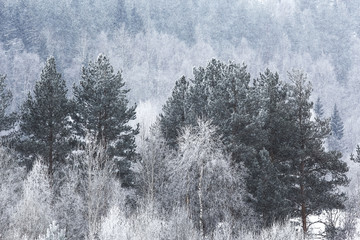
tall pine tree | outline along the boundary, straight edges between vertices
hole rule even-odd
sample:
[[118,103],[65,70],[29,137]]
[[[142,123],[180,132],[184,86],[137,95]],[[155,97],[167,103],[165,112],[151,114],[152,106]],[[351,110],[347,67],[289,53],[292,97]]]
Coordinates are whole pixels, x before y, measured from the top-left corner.
[[289,102],[291,109],[292,120],[293,126],[289,130],[293,131],[292,138],[288,139],[289,147],[288,161],[283,163],[283,174],[286,175],[286,180],[289,187],[286,197],[290,202],[295,203],[294,214],[301,217],[303,231],[306,233],[308,229],[307,219],[310,214],[317,214],[326,209],[344,208],[345,194],[339,191],[338,187],[346,185],[348,181],[346,174],[348,170],[347,164],[341,160],[341,153],[334,151],[330,152],[326,152],[323,146],[324,141],[329,133],[329,129],[328,122],[317,120],[315,121],[311,120],[311,112],[312,104],[309,99],[312,90],[310,84],[306,84],[306,78],[305,74],[299,71],[293,71],[289,76],[292,83],[290,90]]
[[171,96],[163,107],[163,112],[160,116],[160,125],[162,133],[165,138],[170,146],[175,147],[177,146],[177,137],[178,139],[180,129],[185,126],[186,123],[188,123],[188,109],[187,103],[188,101],[187,96],[188,98],[189,83],[183,75],[176,83]]
[[287,217],[293,206],[284,196],[287,188],[286,182],[282,173],[282,163],[287,160],[288,144],[288,140],[292,133],[289,129],[289,107],[287,103],[289,89],[287,84],[280,81],[277,73],[272,73],[268,68],[258,79],[254,80],[254,86],[251,96],[253,105],[261,111],[252,111],[253,116],[260,124],[259,129],[256,133],[258,142],[254,145],[259,153],[255,158],[248,161],[247,165],[250,170],[248,184],[249,190],[254,196],[256,200],[254,204],[256,210],[262,217],[264,226],[270,226],[274,221],[283,220]]
[[130,170],[131,162],[135,155],[135,136],[138,132],[138,127],[135,129],[129,125],[129,121],[134,120],[136,116],[135,110],[137,106],[128,107],[128,99],[125,97],[129,90],[124,89],[124,83],[120,72],[115,73],[108,58],[104,55],[100,55],[95,62],[90,62],[82,71],[82,79],[79,86],[74,86],[74,93],[76,105],[76,113],[74,118],[78,125],[77,127],[79,135],[84,136],[88,133],[93,134],[98,142],[107,149],[110,157],[116,162],[118,175],[123,181],[123,186],[129,186],[133,184],[132,174]]
[[40,155],[48,165],[48,172],[52,174],[55,162],[63,161],[69,150],[69,131],[71,106],[66,96],[67,90],[65,82],[57,71],[54,57],[50,57],[47,61],[42,71],[40,80],[36,84],[33,94],[29,93],[28,98],[21,108],[21,115],[20,126],[22,137],[18,146],[20,151],[28,158],[27,165],[31,166],[35,156]]

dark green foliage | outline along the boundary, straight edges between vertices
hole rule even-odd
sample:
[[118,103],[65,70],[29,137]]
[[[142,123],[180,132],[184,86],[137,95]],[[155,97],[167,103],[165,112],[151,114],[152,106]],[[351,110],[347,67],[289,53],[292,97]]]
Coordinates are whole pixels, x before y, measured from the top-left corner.
[[262,101],[263,121],[266,141],[262,141],[263,146],[269,153],[268,155],[260,154],[258,169],[248,163],[250,175],[254,176],[251,181],[257,183],[257,187],[250,185],[249,191],[254,194],[257,201],[255,207],[263,216],[264,223],[268,224],[275,220],[283,220],[287,216],[301,216],[303,223],[303,230],[307,232],[307,224],[306,219],[309,214],[316,214],[325,209],[344,208],[345,195],[337,191],[337,187],[346,185],[348,180],[345,174],[348,170],[346,163],[340,160],[341,154],[337,152],[325,152],[323,145],[324,141],[329,134],[330,130],[328,121],[323,121],[319,119],[315,121],[311,120],[311,112],[312,104],[309,99],[312,90],[310,86],[306,84],[306,78],[303,73],[296,71],[289,75],[292,82],[289,86],[278,81],[278,76],[266,71],[259,80],[255,81],[255,88],[258,88],[258,99]]
[[302,218],[304,232],[308,231],[306,219],[309,214],[315,214],[320,213],[323,209],[344,208],[345,194],[339,191],[337,187],[347,185],[348,181],[346,174],[348,170],[347,164],[341,160],[341,153],[335,151],[327,152],[324,150],[323,143],[329,132],[328,122],[319,120],[315,121],[311,121],[311,112],[312,104],[309,99],[312,90],[309,84],[306,83],[306,76],[299,71],[295,71],[289,75],[292,84],[290,90],[289,103],[292,109],[291,115],[293,124],[292,133],[292,137],[288,141],[290,148],[290,156],[289,160],[286,164],[287,168],[285,173],[287,177],[289,185],[289,191],[287,196],[291,202],[296,203],[295,213]]
[[264,74],[260,74],[260,78],[255,80],[251,94],[253,109],[252,113],[256,118],[257,126],[253,132],[257,137],[256,145],[253,144],[259,153],[256,157],[257,160],[249,159],[247,165],[250,171],[248,183],[250,193],[253,194],[256,200],[255,207],[258,213],[261,214],[265,225],[270,226],[276,220],[283,220],[286,218],[294,204],[284,197],[288,187],[283,172],[286,168],[284,168],[284,162],[289,158],[288,140],[291,134],[289,110],[287,103],[289,86],[279,80],[279,76],[267,69]]
[[175,82],[175,87],[170,98],[166,102],[166,103],[163,107],[163,112],[160,116],[160,125],[162,133],[165,138],[170,146],[176,147],[180,129],[185,126],[186,123],[188,123],[189,116],[188,105],[188,99],[187,99],[189,87],[189,83],[184,76]]
[[250,75],[247,73],[245,65],[241,66],[234,63],[225,64],[214,59],[210,61],[205,69],[200,67],[194,70],[194,79],[189,91],[188,104],[189,108],[188,123],[195,124],[198,118],[211,119],[212,123],[218,127],[219,135],[223,136],[223,141],[231,151],[234,158],[239,159],[246,155],[244,152],[247,147],[245,141],[243,145],[238,145],[239,138],[247,139],[248,142],[254,141],[254,135],[249,134],[254,128],[244,128],[252,122],[256,125],[249,113],[252,109],[251,103],[247,97],[249,93],[249,89]]
[[[234,63],[225,64],[215,60],[212,60],[208,65],[205,72],[205,76],[204,80],[206,89],[206,94],[208,97],[207,102],[207,106],[203,107],[205,109],[206,113],[204,117],[212,119],[214,124],[220,127],[219,131],[224,135],[224,141],[230,144],[231,147],[236,147],[236,135],[240,134],[240,130],[246,130],[243,128],[253,120],[249,118],[248,111],[250,111],[249,107],[249,102],[247,97],[249,90],[250,75],[247,73],[245,65],[241,66]],[[243,134],[241,137],[245,137]]]
[[[246,71],[246,66],[242,66],[232,63],[228,65],[214,59],[209,62],[206,68],[199,67],[198,69],[194,69],[194,79],[190,79],[190,84],[184,77],[177,81],[171,97],[167,101],[163,108],[163,114],[160,115],[161,128],[164,135],[170,145],[175,146],[177,139],[179,129],[187,124],[196,125],[198,119],[210,119],[218,128],[220,135],[225,136],[223,140],[229,148],[236,147],[235,138],[242,137],[252,139],[248,141],[255,141],[255,139],[249,135],[247,129],[245,130],[245,126],[253,121],[247,112],[253,108],[247,98],[249,89],[250,76]],[[239,153],[243,150],[239,149]],[[237,134],[244,134],[239,136]],[[232,152],[235,152],[233,148]]]
[[283,197],[286,196],[286,188],[287,190],[286,182],[281,179],[281,175],[279,169],[271,162],[269,153],[265,150],[261,150],[259,153],[259,157],[256,161],[256,167],[252,173],[253,174],[257,173],[257,178],[253,179],[256,191],[253,194],[255,198],[255,211],[261,215],[264,226],[269,226],[276,221],[282,221],[288,217],[289,217],[289,214],[294,207],[294,203]]
[[90,62],[88,66],[83,68],[82,79],[79,86],[74,87],[74,94],[76,105],[76,113],[74,118],[77,123],[77,130],[80,136],[84,137],[88,133],[94,135],[97,141],[103,145],[108,151],[109,156],[116,161],[118,174],[122,178],[124,186],[129,186],[132,184],[130,168],[130,161],[135,157],[135,136],[138,132],[138,127],[134,129],[129,125],[129,121],[134,120],[136,116],[135,112],[136,106],[128,108],[128,102],[126,95],[129,90],[124,90],[124,83],[120,72],[115,73],[107,57],[100,55],[94,63]]
[[180,129],[185,126],[188,121],[187,98],[188,93],[189,83],[184,76],[177,81],[176,80],[175,86],[173,90],[172,95],[167,101],[163,108],[163,114],[160,115],[160,124],[162,133],[165,138],[170,146],[176,147],[177,141],[179,134]]
[[347,239],[346,236],[346,231],[343,229],[339,227],[334,226],[336,225],[330,224],[332,225],[326,225],[325,228],[326,235],[326,239],[333,240],[338,240]]
[[278,74],[274,74],[268,68],[264,74],[260,74],[260,78],[254,81],[254,96],[252,100],[253,104],[263,111],[258,113],[262,126],[263,135],[259,139],[260,147],[264,147],[268,150],[272,162],[280,162],[284,157],[282,151],[284,151],[284,143],[287,141],[289,133],[288,129],[289,125],[289,106],[287,105],[288,93],[288,86],[279,80]]
[[19,150],[28,158],[28,166],[31,166],[35,156],[41,155],[49,167],[49,173],[52,173],[54,164],[63,161],[69,150],[69,136],[70,132],[69,127],[69,118],[71,106],[66,96],[67,92],[65,82],[57,71],[54,58],[50,57],[47,61],[45,66],[41,74],[41,78],[36,84],[33,94],[29,93],[28,98],[21,108],[21,113],[20,128],[22,137],[18,146]]
[[[284,220],[289,216],[301,216],[303,220],[304,231],[307,230],[306,217],[310,214],[317,213],[324,209],[342,208],[345,199],[344,194],[337,191],[337,187],[346,185],[348,181],[345,174],[348,170],[347,165],[340,160],[341,154],[335,151],[326,153],[323,146],[324,141],[330,133],[329,122],[318,117],[315,121],[311,120],[311,110],[313,106],[309,99],[311,92],[310,86],[306,84],[306,78],[304,74],[296,71],[290,75],[291,84],[285,84],[279,80],[279,76],[268,70],[253,82],[253,86],[249,87],[250,77],[246,70],[246,66],[241,66],[231,63],[227,65],[214,59],[204,68],[194,69],[194,78],[189,85],[183,78],[183,84],[177,83],[172,96],[164,107],[164,112],[161,116],[162,122],[161,128],[164,133],[172,131],[172,137],[166,139],[170,145],[176,145],[177,129],[187,124],[194,125],[198,118],[210,119],[213,124],[217,126],[219,135],[228,151],[232,154],[233,163],[243,163],[248,170],[246,178],[247,189],[253,197],[249,199],[253,204],[255,210],[263,220],[263,224],[268,226],[277,220]],[[164,120],[175,119],[172,121]]]

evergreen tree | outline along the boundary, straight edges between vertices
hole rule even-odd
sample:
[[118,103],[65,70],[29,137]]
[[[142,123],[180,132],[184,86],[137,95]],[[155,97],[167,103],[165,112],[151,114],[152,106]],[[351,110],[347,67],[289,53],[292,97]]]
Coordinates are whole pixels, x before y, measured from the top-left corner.
[[337,140],[341,140],[343,138],[344,132],[344,125],[342,120],[340,116],[340,114],[337,108],[337,107],[336,103],[334,106],[333,113],[331,117],[331,130],[332,134]]
[[288,86],[280,80],[278,74],[274,73],[267,69],[258,79],[254,80],[254,85],[251,97],[253,106],[260,109],[262,111],[253,111],[251,115],[258,115],[257,120],[260,130],[254,133],[257,135],[257,142],[254,146],[259,153],[254,160],[248,161],[247,165],[250,170],[249,175],[248,184],[249,190],[255,198],[255,208],[258,214],[262,215],[263,223],[266,227],[272,225],[274,221],[280,220],[284,220],[293,206],[284,196],[287,188],[286,182],[282,173],[282,163],[287,160],[288,144],[288,140],[292,133],[289,129],[289,108],[287,104],[288,94]]
[[[288,113],[286,105],[287,95],[287,86],[279,81],[279,76],[272,73],[268,70],[255,81],[253,87],[249,87],[250,77],[246,70],[246,66],[233,63],[225,64],[214,59],[206,67],[194,70],[194,79],[190,88],[188,100],[190,118],[189,123],[193,124],[196,118],[207,117],[218,127],[218,133],[230,154],[234,163],[244,163],[249,170],[246,179],[248,191],[253,195],[255,209],[263,217],[265,225],[271,225],[274,220],[284,219],[288,215],[289,203],[283,197],[284,184],[279,177],[277,165],[282,161],[288,135],[292,134],[286,128]],[[261,186],[265,181],[258,176],[264,176],[271,191],[268,191],[266,186]],[[265,147],[269,159],[260,154]],[[271,159],[269,165],[264,161]],[[265,192],[270,195],[264,199]]]
[[135,110],[137,106],[128,107],[128,101],[126,95],[129,90],[124,89],[124,83],[120,72],[115,73],[107,57],[103,55],[99,55],[98,59],[93,64],[91,61],[87,67],[83,67],[82,73],[82,79],[79,86],[74,86],[74,93],[76,105],[76,113],[74,117],[77,123],[77,128],[78,132],[81,136],[85,136],[87,132],[96,136],[96,141],[106,148],[110,157],[117,163],[118,176],[122,178],[124,187],[132,185],[132,178],[130,168],[131,162],[135,155],[135,136],[138,132],[138,126],[134,129],[129,125],[129,121],[134,120],[136,116]]
[[342,143],[341,141],[343,137],[344,133],[344,125],[340,116],[340,114],[337,108],[337,106],[335,103],[330,123],[331,131],[331,136],[329,136],[328,141],[328,146],[330,150],[342,151],[343,149]]
[[[165,105],[168,110],[180,109],[181,111],[164,112],[162,119],[175,119],[182,115],[182,121],[163,122],[162,129],[175,129],[181,125],[195,125],[198,118],[209,118],[217,128],[217,134],[231,154],[233,163],[243,163],[248,170],[246,181],[248,191],[252,194],[253,198],[249,199],[254,205],[256,211],[263,219],[265,225],[270,225],[277,220],[282,220],[289,216],[301,216],[303,220],[303,230],[307,231],[307,214],[317,213],[322,210],[343,207],[344,195],[337,192],[337,186],[347,185],[347,179],[345,174],[348,170],[346,164],[340,160],[341,154],[337,152],[325,152],[323,144],[330,131],[329,122],[318,118],[314,121],[311,120],[311,114],[312,104],[309,100],[311,89],[307,84],[303,73],[297,72],[289,76],[293,82],[291,85],[281,82],[278,75],[272,73],[268,70],[257,79],[252,87],[249,86],[250,76],[246,72],[246,66],[241,67],[231,63],[227,65],[213,59],[207,67],[194,70],[194,80],[192,80],[188,91],[184,91],[186,97],[173,99],[174,95],[170,98],[172,105]],[[177,134],[171,140],[176,143]]]
[[[185,100],[177,97],[178,101],[172,101],[175,94],[169,99],[173,104],[170,109],[181,109],[181,115],[176,112],[165,112],[161,115],[163,119],[175,118],[184,115],[184,120],[179,124],[174,120],[171,125],[163,120],[162,130],[167,129],[176,133],[175,128],[188,124],[195,126],[198,118],[211,119],[212,123],[217,126],[217,133],[226,148],[231,154],[233,163],[244,163],[250,173],[246,176],[248,190],[255,198],[263,197],[260,188],[261,181],[258,176],[272,176],[271,168],[266,167],[259,169],[259,165],[263,166],[262,157],[257,153],[265,147],[271,154],[273,163],[276,153],[279,163],[281,153],[279,144],[287,140],[283,126],[287,112],[284,106],[286,95],[286,88],[279,83],[278,76],[268,71],[255,83],[254,87],[249,87],[250,77],[246,70],[246,66],[233,63],[225,64],[213,58],[205,68],[194,69],[194,78],[191,83]],[[271,207],[275,204],[279,206],[283,204],[285,209],[288,204],[277,191],[281,192],[282,184],[272,184],[277,187],[273,189],[274,198],[269,197],[260,201],[253,201],[258,211],[266,220],[266,224],[271,224],[273,220],[286,216],[287,212],[282,209]],[[266,205],[268,209],[268,217],[262,210]],[[173,144],[177,141],[177,136],[172,138]],[[275,182],[275,179],[268,179]],[[277,216],[280,211],[281,215]]]
[[52,175],[54,163],[63,161],[69,150],[69,136],[70,132],[69,127],[70,121],[69,117],[71,109],[71,105],[66,97],[67,91],[65,82],[57,71],[54,57],[50,57],[47,61],[45,66],[41,74],[41,78],[36,84],[33,96],[29,93],[28,98],[21,108],[21,114],[20,127],[22,136],[18,148],[25,156],[29,158],[27,163],[29,168],[32,164],[32,161],[36,155],[40,155],[48,165],[49,173]]
[[[250,108],[248,94],[249,96],[249,89],[250,75],[247,73],[245,64],[242,66],[234,63],[224,64],[218,61],[217,62],[213,60],[207,67],[204,81],[207,89],[208,102],[205,108],[206,112],[206,116],[212,119],[215,125],[219,127],[220,135],[223,135],[223,140],[225,144],[229,145],[229,148],[233,154],[242,152],[242,154],[237,155],[236,158],[244,155],[244,150],[241,146],[239,149],[239,140],[246,145],[253,140],[245,128],[252,120],[249,116]],[[252,131],[253,127],[247,130]]]
[[162,133],[164,137],[167,141],[170,146],[175,147],[177,146],[177,137],[178,139],[180,129],[185,126],[188,121],[189,115],[187,108],[187,99],[188,95],[189,83],[184,76],[177,81],[176,80],[175,86],[173,90],[172,95],[167,101],[163,108],[163,112],[160,116],[160,125]]
[[289,146],[288,159],[283,165],[283,174],[287,176],[285,179],[288,185],[288,192],[285,197],[291,202],[295,203],[294,214],[301,217],[303,230],[305,234],[308,230],[307,217],[311,214],[316,214],[326,209],[344,208],[345,194],[339,191],[338,187],[347,185],[348,181],[346,174],[348,170],[347,164],[341,160],[341,153],[335,151],[327,152],[324,150],[323,143],[324,139],[329,135],[329,129],[328,122],[319,120],[315,121],[311,121],[311,112],[312,104],[309,100],[311,92],[311,86],[306,83],[306,77],[301,71],[295,71],[288,75],[292,83],[290,90],[289,103],[292,108],[291,111],[293,127],[289,130],[293,131],[292,137],[288,141]]
[[15,120],[15,115],[13,114],[7,114],[6,110],[10,105],[12,101],[12,93],[8,90],[6,88],[5,82],[6,76],[2,75],[0,75],[0,131],[8,130],[12,127]]
[[[249,113],[252,109],[249,96],[249,89],[250,75],[247,73],[245,64],[243,66],[233,63],[225,64],[218,60],[212,59],[208,64],[206,68],[199,68],[194,70],[194,79],[189,91],[188,104],[188,109],[189,123],[196,125],[198,118],[209,119],[218,127],[218,132],[226,146],[231,153],[234,160],[238,162],[251,158],[248,153],[252,152],[250,145],[255,141],[253,132],[256,128],[256,121],[250,117]],[[246,127],[250,125],[251,123],[253,127]]]
[[250,189],[253,193],[255,199],[254,208],[257,213],[263,217],[261,218],[263,226],[270,226],[276,221],[282,221],[286,219],[291,211],[293,206],[285,197],[287,192],[286,190],[287,188],[285,183],[281,177],[281,173],[272,160],[267,150],[264,149],[259,152],[259,156],[255,162],[254,167],[258,167],[254,170],[254,168],[249,174],[258,176],[256,178],[252,178],[254,189]]
[[254,92],[252,101],[255,106],[258,101],[259,107],[262,111],[259,117],[261,119],[263,132],[258,141],[262,144],[258,147],[264,147],[269,153],[271,162],[278,162],[282,160],[282,151],[284,151],[283,146],[288,139],[289,132],[287,131],[289,108],[286,103],[288,98],[288,87],[286,84],[279,80],[279,75],[276,73],[272,73],[268,68],[264,74],[260,74],[260,78],[255,80],[254,85]]
[[356,151],[356,158],[353,153],[352,155],[351,153],[350,160],[351,160],[357,163],[360,163],[360,146],[358,145],[357,144]]
[[322,119],[324,114],[323,105],[319,97],[318,97],[316,102],[314,106],[314,108],[315,116],[320,119]]
[[[198,118],[208,119],[208,106],[209,90],[211,90],[210,85],[214,86],[215,81],[214,80],[215,76],[211,76],[212,81],[209,78],[209,74],[208,74],[210,67],[209,65],[213,65],[211,68],[215,68],[220,66],[213,66],[218,65],[219,62],[214,59],[207,65],[209,66],[205,69],[202,67],[193,70],[194,79],[190,79],[191,84],[189,88],[188,101],[188,107],[189,105],[188,114],[189,122],[195,123]],[[213,71],[215,74],[220,71]],[[210,80],[212,82],[212,84],[210,84]]]

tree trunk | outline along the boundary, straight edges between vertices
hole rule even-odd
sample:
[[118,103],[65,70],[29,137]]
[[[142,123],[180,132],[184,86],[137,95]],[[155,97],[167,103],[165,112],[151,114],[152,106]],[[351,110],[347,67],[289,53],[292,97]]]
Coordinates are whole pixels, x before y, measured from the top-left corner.
[[304,187],[302,183],[301,186],[301,196],[303,199],[302,198],[301,209],[302,226],[304,234],[306,234],[307,230],[306,208],[306,205],[304,197],[305,197],[304,194]]
[[305,189],[303,176],[304,174],[304,169],[305,165],[304,161],[301,162],[300,171],[300,189],[301,207],[301,212],[302,226],[304,235],[304,237],[307,231],[307,223],[306,202]]
[[50,176],[52,176],[53,170],[53,128],[51,125],[50,129],[49,138],[49,151],[48,155],[49,165],[48,171]]
[[[300,184],[301,212],[302,226],[304,235],[304,237],[307,231],[307,223],[306,216],[307,218],[306,207],[306,202],[304,177],[305,165],[305,160],[301,158],[300,171]],[[301,139],[301,148],[304,152],[305,148],[305,144],[306,140],[305,137],[305,133],[303,129],[303,107],[301,104],[301,100],[303,99],[303,95],[302,84],[300,81],[299,88],[299,110],[298,114],[299,120],[299,127]]]
[[200,234],[202,238],[204,236],[203,217],[203,211],[202,194],[202,186],[203,170],[203,165],[201,162],[200,171],[200,175],[198,187],[199,206],[200,210],[199,211],[199,222]]

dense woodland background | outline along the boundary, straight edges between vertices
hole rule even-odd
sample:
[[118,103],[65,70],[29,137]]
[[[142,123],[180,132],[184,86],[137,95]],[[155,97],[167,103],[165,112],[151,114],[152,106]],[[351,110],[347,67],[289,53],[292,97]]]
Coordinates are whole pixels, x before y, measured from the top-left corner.
[[[348,200],[343,202],[347,209],[340,216],[346,216],[340,230],[329,220],[328,236],[341,239],[354,233],[354,217],[347,214],[356,212],[359,166],[350,159],[360,141],[359,81],[360,51],[360,3],[356,0],[318,0],[314,1],[294,0],[183,1],[155,0],[150,1],[134,0],[66,0],[62,1],[48,0],[0,0],[0,76],[6,75],[1,86],[11,91],[12,99],[5,111],[8,118],[1,122],[1,131],[9,148],[2,147],[2,176],[1,191],[1,221],[0,238],[18,239],[26,236],[33,239],[52,231],[69,239],[122,239],[125,235],[131,239],[198,239],[200,234],[223,240],[226,234],[232,237],[255,239],[279,239],[267,227],[271,226],[285,239],[300,237],[291,226],[278,226],[278,221],[293,216],[288,208],[283,213],[268,211],[275,198],[255,207],[253,199],[261,196],[259,188],[249,186],[249,180],[256,171],[251,170],[244,159],[234,164],[236,153],[226,144],[243,141],[233,137],[221,122],[226,116],[216,114],[222,106],[211,103],[199,112],[189,111],[192,116],[179,121],[172,122],[170,109],[178,108],[176,92],[190,92],[184,104],[195,103],[194,97],[202,98],[195,91],[210,90],[211,101],[222,99],[226,87],[202,84],[198,79],[211,79],[206,76],[222,72],[224,79],[230,79],[233,73],[248,90],[242,99],[248,104],[257,99],[259,110],[266,112],[261,97],[265,96],[260,87],[253,87],[254,79],[273,82],[279,92],[279,100],[287,110],[294,96],[295,79],[301,80],[304,72],[313,89],[306,102],[310,116],[305,114],[310,122],[316,122],[316,117],[329,124],[327,131],[334,135],[319,137],[325,152],[335,150],[342,153],[342,160],[348,164],[349,187],[340,187],[340,192],[346,192]],[[62,154],[51,156],[55,166],[50,167],[43,145],[26,144],[35,134],[33,125],[23,123],[32,121],[32,100],[29,93],[36,99],[37,87],[47,71],[58,76],[60,90],[59,97],[71,116],[59,125],[71,126],[57,135],[65,136],[58,146]],[[117,85],[99,85],[101,89],[119,90],[122,110],[126,117],[112,135],[101,134],[87,120],[91,113],[87,112],[86,86],[99,86],[90,81],[96,74],[97,66],[105,66],[121,82]],[[204,175],[204,181],[200,181],[195,169],[202,166],[191,156],[201,153],[201,149],[191,149],[192,145],[205,145],[201,141],[203,136],[213,136],[207,146],[222,146],[219,151],[211,154],[222,161],[212,163],[205,172],[210,173],[217,169],[216,174]],[[250,153],[249,146],[254,148],[258,159],[272,158],[271,149],[260,143],[265,135],[257,135],[253,143],[247,143],[240,150]],[[232,189],[220,189],[224,186],[241,186],[225,205],[233,205],[233,210],[221,212],[221,200],[213,196],[226,196]],[[199,195],[200,182],[208,183],[222,175],[222,184],[212,186],[215,195]],[[191,190],[197,200],[182,206],[167,199],[186,199]],[[216,209],[201,222],[198,218],[202,200],[208,209]],[[180,170],[189,172],[188,179],[183,179],[174,173]],[[132,162],[109,164],[119,156]],[[253,117],[261,115],[260,111],[245,112]],[[172,195],[167,194],[171,188],[181,189]],[[166,136],[166,126],[176,131]],[[129,137],[118,142],[124,131]],[[106,187],[103,192],[97,192],[98,186]],[[273,209],[279,209],[287,204],[280,203]],[[335,122],[341,124],[338,136]],[[250,119],[241,119],[244,127]],[[43,163],[38,162],[36,156],[43,157]],[[287,171],[277,166],[274,171]],[[335,154],[332,159],[340,160],[340,156]],[[278,109],[275,114],[286,114]],[[193,222],[187,221],[190,213]],[[257,133],[251,127],[249,133]],[[9,128],[7,124],[17,122]],[[109,127],[117,123],[108,122]],[[228,102],[233,103],[230,95]]]

